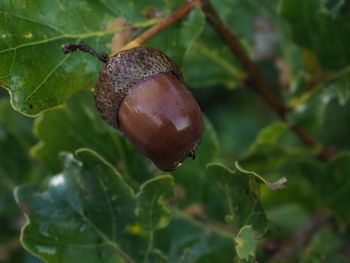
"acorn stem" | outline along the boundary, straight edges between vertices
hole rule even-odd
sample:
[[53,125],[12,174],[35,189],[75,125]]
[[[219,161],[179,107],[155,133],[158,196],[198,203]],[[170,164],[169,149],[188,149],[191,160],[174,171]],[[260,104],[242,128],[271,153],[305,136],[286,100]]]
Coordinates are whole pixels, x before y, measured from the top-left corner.
[[189,152],[188,157],[193,158],[191,159],[195,160],[196,156],[195,150],[191,150],[193,151]]
[[90,54],[98,58],[101,62],[106,63],[108,62],[109,58],[109,56],[105,53],[104,52],[100,52],[100,53],[96,51],[91,47],[89,45],[83,44],[70,43],[66,43],[65,45],[64,43],[63,52],[66,54],[68,54],[77,50],[79,50]]

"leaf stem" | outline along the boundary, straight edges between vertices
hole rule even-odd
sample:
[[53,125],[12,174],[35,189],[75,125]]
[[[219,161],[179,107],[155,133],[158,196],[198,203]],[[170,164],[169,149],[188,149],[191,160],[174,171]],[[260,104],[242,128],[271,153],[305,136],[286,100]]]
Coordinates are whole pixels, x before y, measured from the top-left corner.
[[140,46],[168,27],[170,26],[187,15],[193,7],[193,6],[197,4],[198,2],[193,0],[189,0],[178,9],[170,15],[164,18],[160,23],[155,25],[146,31],[135,39],[131,41],[120,50],[117,53],[122,50],[124,50]]
[[[201,5],[202,9],[205,14],[208,21],[214,28],[232,52],[237,58],[247,72],[249,77],[246,81],[247,85],[255,89],[266,102],[278,115],[282,120],[286,121],[288,112],[290,111],[280,100],[264,77],[257,65],[252,60],[248,55],[240,43],[239,39],[229,27],[223,22],[215,9],[208,0],[201,0]],[[314,147],[320,145],[316,138],[301,126],[296,125],[291,128],[294,132],[307,147]],[[317,158],[322,161],[328,161],[335,153],[334,149],[323,147]]]

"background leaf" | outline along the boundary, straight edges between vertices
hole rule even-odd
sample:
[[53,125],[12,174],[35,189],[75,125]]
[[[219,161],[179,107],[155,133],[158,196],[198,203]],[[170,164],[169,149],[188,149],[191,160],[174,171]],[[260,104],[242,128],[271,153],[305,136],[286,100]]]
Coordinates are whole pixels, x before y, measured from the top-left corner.
[[26,152],[35,141],[35,139],[32,134],[32,120],[25,117],[13,110],[8,100],[4,98],[0,100],[0,187],[3,189],[0,192],[0,212],[3,216],[8,215],[18,214],[18,209],[15,204],[12,194],[13,188],[18,184],[28,181],[34,180],[35,176],[31,173],[33,169],[31,160],[28,159]]
[[320,164],[312,160],[306,161],[300,164],[302,173],[309,178],[315,192],[318,196],[320,206],[333,210],[334,214],[340,219],[346,221],[350,216],[350,214],[347,208],[346,198],[350,193],[350,183],[347,176],[350,163],[350,152],[341,152],[327,164]]
[[290,24],[292,29],[293,39],[301,46],[311,52],[316,56],[317,60],[322,67],[326,69],[338,69],[349,64],[350,54],[346,44],[349,39],[350,26],[347,22],[350,16],[350,7],[349,3],[345,1],[342,5],[339,5],[336,12],[332,11],[323,1],[313,0],[308,1],[296,0],[285,0],[281,1],[280,10],[281,15],[287,19]]
[[8,99],[2,98],[0,101],[0,220],[1,224],[0,233],[0,262],[31,262],[35,263],[39,261],[24,251],[20,246],[18,241],[22,224],[24,219],[13,197],[13,190],[16,185],[28,182],[36,182],[40,177],[39,168],[35,166],[33,162],[28,158],[27,151],[36,141],[32,133],[32,127],[33,121],[14,111],[11,106]]

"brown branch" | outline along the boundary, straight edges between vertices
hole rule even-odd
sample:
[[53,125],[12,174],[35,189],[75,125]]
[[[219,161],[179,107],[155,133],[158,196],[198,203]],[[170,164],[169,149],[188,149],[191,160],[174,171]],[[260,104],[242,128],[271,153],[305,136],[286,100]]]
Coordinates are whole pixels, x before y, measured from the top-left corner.
[[[250,58],[240,43],[238,38],[224,22],[223,22],[214,8],[208,0],[202,0],[201,5],[202,9],[205,14],[208,21],[215,29],[234,55],[235,55],[249,75],[248,84],[256,90],[267,103],[278,115],[281,119],[285,121],[289,110],[283,104],[270,86],[257,66]],[[292,129],[305,145],[309,147],[314,147],[321,144],[303,127],[299,126],[293,126]],[[335,152],[327,148],[323,148],[318,157],[320,160],[325,161],[330,159]]]
[[262,96],[266,101],[277,113],[284,120],[287,110],[277,97],[272,91],[269,85],[266,81],[254,62],[250,58],[241,45],[239,40],[235,34],[224,23],[221,19],[218,14],[209,1],[203,0],[202,3],[202,8],[208,20],[216,30],[235,56],[236,56],[241,63],[244,69],[248,72],[249,76],[252,81],[252,85]]
[[187,15],[193,7],[193,6],[198,4],[198,2],[193,0],[190,0],[184,4],[172,14],[165,18],[158,24],[157,24],[146,31],[135,39],[131,41],[125,46],[120,50],[124,50],[140,46],[158,34],[162,31],[170,26]]

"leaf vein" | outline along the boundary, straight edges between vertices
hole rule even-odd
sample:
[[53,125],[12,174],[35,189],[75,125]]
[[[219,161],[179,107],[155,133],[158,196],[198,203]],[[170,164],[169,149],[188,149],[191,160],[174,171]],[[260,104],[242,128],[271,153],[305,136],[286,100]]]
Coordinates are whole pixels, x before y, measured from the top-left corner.
[[25,97],[24,101],[27,102],[34,94],[38,92],[49,79],[60,67],[69,57],[71,55],[66,55],[47,75],[43,80],[30,94]]
[[4,10],[0,10],[0,13],[5,13],[3,14],[7,15],[24,20],[31,22],[48,27],[58,32],[63,34],[63,31],[59,28],[51,24],[41,22],[29,17],[27,17],[15,14],[9,12]]
[[99,182],[105,197],[108,204],[109,208],[112,218],[112,241],[116,242],[116,219],[114,211],[111,200],[108,195],[106,191],[105,192],[106,186],[103,181],[100,177],[97,177],[97,178]]

